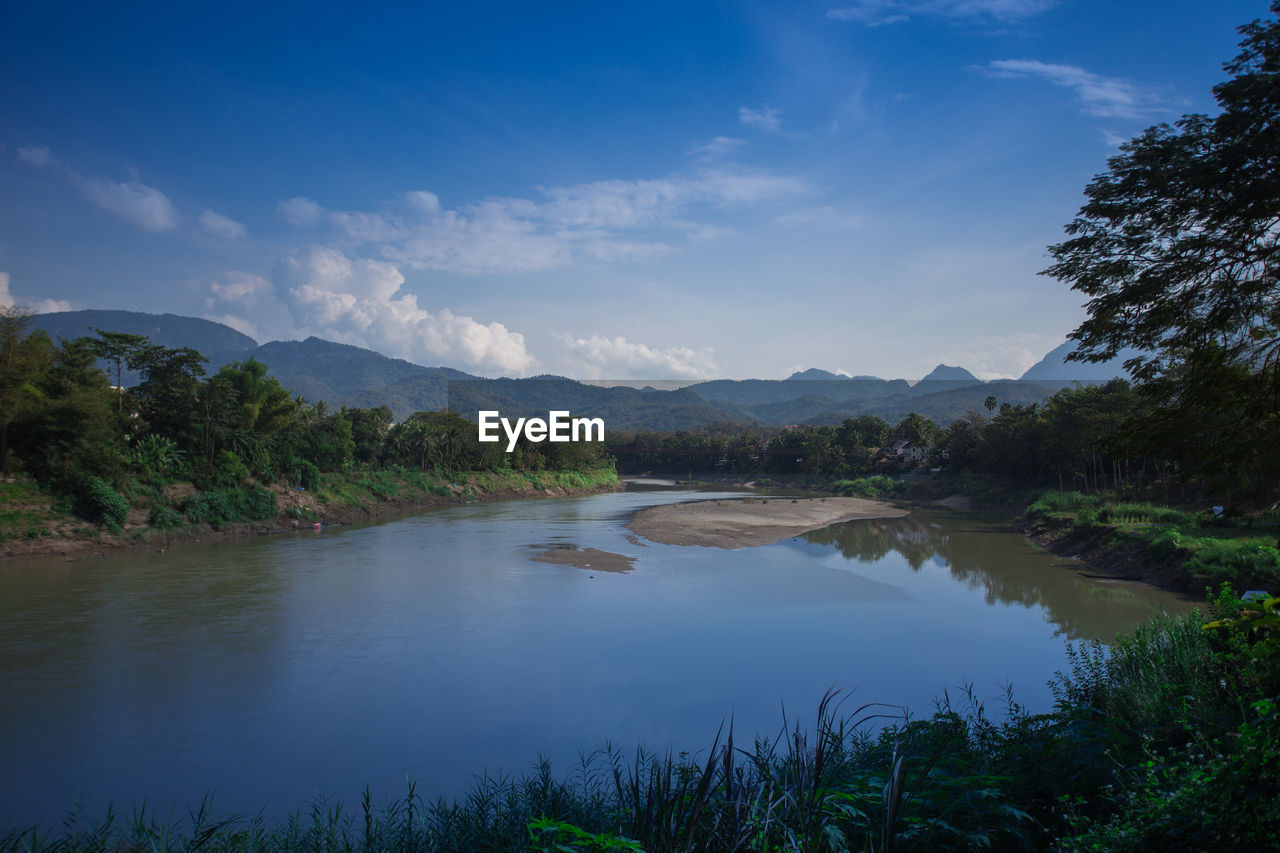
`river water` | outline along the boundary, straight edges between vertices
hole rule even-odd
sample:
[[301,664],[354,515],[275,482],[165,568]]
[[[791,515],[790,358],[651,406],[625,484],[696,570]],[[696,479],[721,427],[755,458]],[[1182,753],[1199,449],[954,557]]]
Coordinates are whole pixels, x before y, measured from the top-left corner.
[[[320,796],[336,796],[353,808],[367,783],[379,802],[403,793],[411,776],[420,794],[460,794],[479,772],[521,774],[542,754],[566,775],[580,752],[604,744],[697,750],[710,744],[720,723],[733,715],[738,739],[776,732],[784,717],[811,724],[818,699],[831,685],[848,690],[847,707],[874,701],[908,706],[916,716],[928,715],[935,698],[968,684],[995,709],[1006,685],[1032,711],[1052,707],[1046,681],[1065,664],[1065,640],[1113,638],[1156,612],[1188,610],[1187,600],[1142,585],[1091,578],[1082,567],[1039,550],[1000,524],[942,511],[922,511],[902,519],[853,521],[770,546],[732,551],[663,545],[629,538],[624,523],[638,507],[729,494],[652,489],[576,498],[453,506],[383,523],[204,546],[177,546],[73,562],[51,559],[0,563],[0,825],[56,822],[78,805],[89,818],[147,803],[149,811],[178,814],[210,793],[217,811],[286,814]],[[636,558],[633,571],[613,574],[532,560],[549,547],[595,548]]]

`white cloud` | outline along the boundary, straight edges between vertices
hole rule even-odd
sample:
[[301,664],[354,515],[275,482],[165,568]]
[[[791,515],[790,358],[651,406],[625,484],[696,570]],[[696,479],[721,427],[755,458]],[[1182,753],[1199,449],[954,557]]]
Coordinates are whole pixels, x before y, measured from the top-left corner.
[[71,183],[79,188],[87,200],[100,208],[118,216],[145,231],[158,232],[174,229],[180,220],[180,216],[168,196],[159,190],[136,179],[120,181],[81,175],[68,164],[54,158],[48,147],[25,147],[18,149],[19,160],[29,165],[52,168],[59,172]]
[[116,215],[144,231],[159,232],[170,230],[177,226],[180,218],[170,199],[162,192],[137,180],[115,181],[108,179],[82,177],[77,175],[73,179],[87,199],[100,208]]
[[986,21],[997,23],[1012,23],[1036,16],[1057,5],[1057,0],[858,0],[845,6],[828,9],[826,15],[829,19],[859,23],[869,26],[880,26],[906,22],[914,18],[953,20]]
[[782,131],[780,111],[768,104],[757,110],[744,106],[739,107],[738,116],[740,124],[756,128],[763,131],[777,133]]
[[1164,111],[1166,102],[1154,92],[1124,79],[1104,77],[1076,66],[1045,63],[1035,60],[998,60],[990,62],[986,70],[994,76],[1008,78],[1037,77],[1058,86],[1071,89],[1081,104],[1084,112],[1094,116],[1141,120]]
[[1130,140],[1129,138],[1104,128],[1101,131],[1105,143],[1110,147],[1117,147]]
[[210,296],[206,303],[206,307],[211,308],[217,302],[235,305],[246,308],[254,307],[259,301],[273,292],[273,284],[263,277],[243,271],[234,270],[224,273],[224,282],[214,282],[210,284]]
[[10,289],[11,278],[9,273],[0,271],[0,308],[19,307],[25,308],[35,314],[52,313],[72,310],[72,304],[66,300],[43,299],[31,301],[27,300],[18,301],[18,298],[13,296]]
[[18,147],[17,152],[18,156],[21,161],[30,165],[39,166],[46,166],[53,163],[51,149],[47,147],[37,146],[31,147]]
[[418,307],[416,295],[400,292],[405,278],[393,264],[369,259],[352,260],[336,249],[319,247],[285,258],[274,276],[286,293],[286,302],[297,325],[327,338],[372,348],[387,354],[420,362],[446,359],[466,366],[518,375],[527,371],[535,360],[526,350],[523,335],[509,330],[501,323],[484,323],[443,309],[434,314]]
[[728,156],[746,144],[744,139],[722,136],[717,136],[704,143],[696,146],[689,151],[691,155],[703,161],[715,161]]
[[403,197],[407,206],[421,214],[428,215],[435,215],[440,213],[442,208],[439,199],[435,194],[428,191],[409,191]]
[[406,194],[382,211],[327,211],[311,200],[294,199],[281,203],[282,215],[322,216],[336,234],[337,242],[349,248],[366,247],[384,259],[415,268],[475,274],[535,272],[571,266],[580,261],[637,261],[674,252],[671,235],[703,240],[730,232],[705,221],[692,221],[690,217],[716,213],[804,193],[809,188],[799,180],[765,171],[722,167],[656,179],[608,180],[563,187],[540,188],[542,199],[490,197],[457,209],[444,209],[433,194],[420,191]]
[[281,219],[291,224],[299,226],[310,226],[319,222],[324,213],[324,209],[313,200],[303,197],[295,197],[280,202],[277,206],[277,212]]
[[653,348],[641,343],[628,341],[624,336],[609,338],[594,334],[585,338],[576,338],[566,335],[560,336],[566,347],[569,358],[579,369],[581,378],[590,379],[608,378],[613,379],[638,378],[664,379],[677,378],[707,378],[715,375],[718,369],[711,349],[693,349],[686,347]]
[[212,236],[227,240],[239,240],[247,236],[247,229],[243,224],[216,212],[206,209],[201,213],[200,220],[203,229]]
[[255,324],[237,315],[232,314],[212,315],[205,314],[204,318],[230,327],[258,341],[262,341],[264,336]]

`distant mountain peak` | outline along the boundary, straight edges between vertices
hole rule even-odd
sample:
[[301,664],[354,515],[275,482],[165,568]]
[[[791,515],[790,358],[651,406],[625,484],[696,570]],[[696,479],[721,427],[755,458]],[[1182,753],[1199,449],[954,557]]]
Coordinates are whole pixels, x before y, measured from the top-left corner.
[[939,364],[927,375],[920,382],[939,381],[955,382],[959,381],[977,383],[982,381],[962,367]]
[[797,372],[788,377],[786,381],[820,381],[845,380],[850,377],[817,368],[811,368],[806,370]]
[[1021,376],[1021,381],[1066,383],[1073,382],[1091,382],[1106,381],[1113,378],[1129,378],[1123,366],[1123,362],[1140,354],[1139,350],[1128,348],[1120,351],[1114,359],[1102,363],[1080,362],[1067,362],[1066,357],[1075,351],[1077,344],[1074,340],[1068,340],[1047,354]]

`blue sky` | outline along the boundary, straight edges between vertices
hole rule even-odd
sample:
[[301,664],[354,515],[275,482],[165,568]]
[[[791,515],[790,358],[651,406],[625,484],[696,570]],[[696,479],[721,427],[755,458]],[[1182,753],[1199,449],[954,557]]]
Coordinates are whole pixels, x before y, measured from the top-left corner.
[[429,365],[443,364],[486,375],[554,373],[582,378],[781,377],[804,367],[917,379],[937,363],[962,364],[984,378],[1019,375],[1084,319],[1081,296],[1037,273],[1115,146],[1152,124],[1214,109],[1210,89],[1237,48],[1236,26],[1268,13],[1265,2],[1053,2],[1049,0],[867,0],[826,3],[684,2],[296,5],[135,5],[9,4],[0,31],[0,300],[43,310],[111,308],[202,316],[228,323],[262,341],[320,335]]

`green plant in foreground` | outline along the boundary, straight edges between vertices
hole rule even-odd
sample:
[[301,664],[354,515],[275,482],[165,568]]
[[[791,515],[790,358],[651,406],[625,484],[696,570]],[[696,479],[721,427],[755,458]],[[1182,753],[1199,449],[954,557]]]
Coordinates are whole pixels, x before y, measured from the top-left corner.
[[637,841],[602,833],[591,833],[569,823],[550,819],[544,815],[528,824],[529,838],[529,850],[541,853],[584,853],[598,851],[632,851],[643,853],[643,847]]
[[93,475],[86,477],[78,493],[76,506],[79,513],[91,521],[105,527],[112,532],[119,532],[127,521],[129,509],[127,502],[101,478]]

